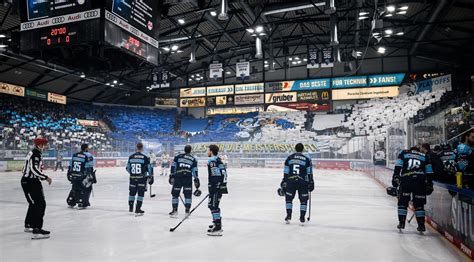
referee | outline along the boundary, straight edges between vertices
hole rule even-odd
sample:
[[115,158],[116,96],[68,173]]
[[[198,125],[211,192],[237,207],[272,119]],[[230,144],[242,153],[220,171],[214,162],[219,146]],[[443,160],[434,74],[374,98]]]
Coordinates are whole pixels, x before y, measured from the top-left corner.
[[26,157],[25,165],[23,169],[23,175],[21,181],[21,185],[29,205],[25,220],[25,232],[32,232],[33,234],[32,239],[36,239],[49,238],[50,232],[42,229],[43,225],[43,221],[46,205],[41,180],[46,180],[50,185],[53,180],[42,172],[42,152],[49,141],[45,138],[39,137],[34,140],[35,147]]

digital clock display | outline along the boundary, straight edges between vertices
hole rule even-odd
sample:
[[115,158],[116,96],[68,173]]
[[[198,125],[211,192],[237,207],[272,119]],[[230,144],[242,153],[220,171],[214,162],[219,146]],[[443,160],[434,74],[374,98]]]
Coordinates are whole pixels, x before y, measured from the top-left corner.
[[77,34],[77,32],[70,26],[59,26],[61,27],[57,27],[49,29],[49,34],[47,35],[42,35],[40,39],[41,41],[41,45],[43,46],[47,46],[66,45],[71,43]]
[[137,39],[131,36],[129,36],[128,39],[125,39],[122,44],[122,47],[131,52],[139,56],[143,57],[146,51],[143,47],[142,43]]

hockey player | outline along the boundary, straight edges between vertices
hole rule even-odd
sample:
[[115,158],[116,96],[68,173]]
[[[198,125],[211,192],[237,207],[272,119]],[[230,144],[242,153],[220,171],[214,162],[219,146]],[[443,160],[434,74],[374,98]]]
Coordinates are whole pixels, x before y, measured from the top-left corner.
[[222,195],[228,193],[227,186],[227,174],[224,165],[221,160],[218,156],[219,149],[217,145],[210,145],[208,151],[208,181],[209,199],[208,206],[211,211],[212,216],[213,220],[213,224],[208,231],[208,235],[213,236],[222,236],[222,222],[220,210],[219,206]]
[[135,196],[138,195],[136,198],[136,204],[135,215],[140,216],[144,214],[144,212],[141,208],[143,203],[147,180],[151,186],[154,182],[153,171],[153,167],[150,161],[150,158],[142,153],[143,151],[143,143],[137,143],[136,148],[136,152],[129,157],[126,168],[127,172],[130,174],[129,195],[129,212],[133,212],[133,209],[135,200]]
[[455,159],[456,166],[459,173],[460,178],[458,182],[458,186],[461,186],[466,189],[474,190],[474,154],[473,150],[474,144],[474,130],[471,129],[462,136],[461,142],[457,147],[455,153],[456,154]]
[[285,192],[286,208],[287,215],[285,219],[286,223],[289,224],[292,216],[292,211],[293,205],[292,203],[297,190],[300,202],[300,222],[305,224],[305,216],[307,209],[307,204],[309,197],[309,192],[314,191],[314,184],[312,168],[312,162],[311,158],[303,154],[304,146],[299,142],[295,147],[296,152],[287,158],[284,164],[284,176],[281,185],[282,192]]
[[150,151],[150,155],[148,156],[150,156],[150,160],[153,167],[156,167],[156,163],[157,159],[156,156],[153,151]]
[[26,157],[25,165],[22,172],[21,185],[25,196],[29,205],[25,220],[25,232],[32,232],[33,234],[32,239],[36,239],[49,238],[50,232],[43,229],[43,219],[46,207],[46,204],[43,192],[41,181],[46,180],[50,186],[53,180],[42,172],[42,153],[48,142],[48,140],[44,138],[39,137],[34,140],[35,147]]
[[413,147],[409,150],[404,150],[400,153],[396,162],[392,180],[393,187],[398,188],[398,212],[399,224],[397,227],[400,231],[405,228],[405,224],[407,213],[407,208],[410,200],[411,200],[415,209],[415,214],[418,225],[417,231],[421,233],[425,232],[425,213],[424,206],[426,203],[426,195],[431,193],[433,189],[433,186],[427,178],[427,175],[432,175],[432,167],[426,155],[420,152],[418,148]]
[[441,144],[441,146],[435,146],[435,149],[433,150],[439,157],[443,163],[443,173],[439,180],[440,182],[450,184],[456,184],[455,177],[456,170],[455,159],[455,153],[451,148],[450,144],[444,143],[446,144]]
[[182,187],[183,189],[183,193],[185,198],[184,202],[185,206],[185,213],[189,214],[191,206],[192,200],[192,186],[193,180],[197,192],[200,186],[200,182],[198,176],[198,167],[196,158],[191,155],[191,149],[192,149],[190,145],[186,145],[184,149],[185,153],[177,155],[174,159],[171,167],[171,171],[170,175],[169,182],[172,186],[172,211],[168,214],[172,217],[176,217],[178,208],[179,201],[179,197]]
[[167,176],[168,174],[168,170],[170,167],[170,159],[169,155],[165,152],[162,154],[161,161],[161,168],[162,168],[161,172],[161,176]]
[[89,148],[88,144],[82,144],[80,152],[73,154],[68,170],[67,175],[68,180],[72,183],[72,188],[67,199],[67,203],[71,209],[77,204],[79,209],[84,209],[90,205],[89,199],[92,191],[92,184],[97,183],[94,167],[94,159],[92,155],[88,152]]

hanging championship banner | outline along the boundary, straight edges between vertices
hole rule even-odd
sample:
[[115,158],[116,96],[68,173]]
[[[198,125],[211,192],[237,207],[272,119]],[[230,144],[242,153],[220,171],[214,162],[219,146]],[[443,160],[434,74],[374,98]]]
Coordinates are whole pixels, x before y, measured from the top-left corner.
[[252,94],[250,95],[239,95],[235,96],[234,101],[235,99],[235,105],[257,104],[263,104],[264,102],[264,95],[262,94]]
[[188,98],[180,99],[180,107],[204,107],[206,103],[206,99],[204,97],[201,97],[197,98]]
[[262,93],[264,90],[264,83],[254,83],[252,84],[245,84],[235,85],[235,94],[239,94],[258,93]]
[[166,88],[170,87],[170,84],[168,80],[169,78],[169,72],[166,70],[162,70],[161,75],[160,84],[160,88]]
[[222,63],[217,63],[215,64],[211,64],[209,65],[210,73],[210,78],[216,80],[222,78],[222,74],[223,70],[222,67]]
[[180,97],[194,97],[205,96],[206,94],[206,88],[204,87],[197,87],[195,88],[184,88],[180,89]]
[[322,68],[333,67],[334,65],[333,48],[323,48],[322,51],[322,61],[321,66]]
[[238,80],[246,80],[250,78],[250,62],[239,62],[237,63],[236,64],[236,76]]
[[222,86],[215,86],[207,87],[207,94],[208,96],[219,95],[229,95],[234,93],[234,86],[232,85],[226,85]]
[[313,69],[318,68],[320,67],[319,56],[319,49],[315,48],[311,49],[308,49],[308,55],[307,60],[308,58],[307,67],[309,69]]
[[284,93],[275,93],[265,94],[265,103],[270,104],[279,103],[283,103],[296,102],[297,100],[297,93],[295,92],[286,92]]
[[271,92],[294,91],[312,90],[323,89],[330,89],[330,80],[328,77],[323,79],[317,79],[297,80],[291,81],[273,82],[269,82],[265,83],[265,92]]

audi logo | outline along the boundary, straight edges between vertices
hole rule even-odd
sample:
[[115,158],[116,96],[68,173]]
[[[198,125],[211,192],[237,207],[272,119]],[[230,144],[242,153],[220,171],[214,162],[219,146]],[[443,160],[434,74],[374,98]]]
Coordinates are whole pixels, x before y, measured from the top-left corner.
[[117,22],[117,17],[109,13],[107,13],[107,19],[108,19],[113,22]]
[[84,13],[84,18],[93,18],[98,16],[99,15],[98,11],[94,10],[92,11],[88,11]]
[[25,22],[27,23],[22,23],[21,26],[22,30],[25,30],[34,28],[34,22]]
[[65,18],[63,17],[54,17],[56,18],[52,18],[51,21],[52,24],[59,24],[65,22]]

